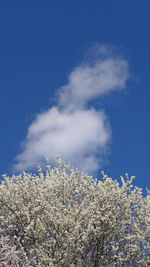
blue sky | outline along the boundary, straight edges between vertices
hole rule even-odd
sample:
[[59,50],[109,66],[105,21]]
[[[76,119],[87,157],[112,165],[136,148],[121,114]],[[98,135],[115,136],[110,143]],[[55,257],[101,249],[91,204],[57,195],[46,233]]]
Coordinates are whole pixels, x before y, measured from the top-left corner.
[[[36,0],[16,1],[5,0],[0,2],[0,88],[1,92],[0,103],[0,116],[1,130],[0,147],[1,151],[0,160],[0,174],[6,172],[11,174],[14,164],[19,164],[14,160],[17,155],[21,155],[26,150],[25,145],[21,150],[21,145],[29,134],[29,129],[36,131],[36,119],[37,114],[47,114],[48,109],[51,117],[46,121],[58,119],[58,131],[63,119],[66,120],[59,111],[60,99],[60,92],[64,92],[64,88],[72,88],[72,82],[68,83],[71,73],[76,76],[76,67],[80,71],[92,65],[91,61],[94,54],[96,65],[106,60],[114,60],[109,70],[113,72],[116,67],[116,59],[119,60],[119,68],[125,61],[128,66],[121,73],[122,84],[116,82],[117,90],[111,85],[107,89],[108,93],[103,95],[99,93],[89,101],[85,100],[86,104],[85,113],[77,113],[73,113],[72,117],[67,117],[67,122],[62,127],[68,128],[72,122],[77,120],[76,130],[83,124],[82,119],[85,123],[86,118],[90,118],[85,127],[92,123],[95,130],[86,131],[87,139],[83,137],[85,153],[89,155],[93,145],[89,145],[89,150],[85,149],[86,144],[93,144],[92,133],[97,137],[100,132],[99,143],[94,143],[95,149],[90,154],[100,159],[97,171],[102,169],[112,177],[117,178],[126,172],[137,177],[136,184],[141,187],[150,187],[149,175],[150,171],[149,159],[150,155],[150,144],[149,140],[150,132],[149,118],[150,108],[149,102],[150,96],[150,49],[150,39],[149,28],[150,22],[149,11],[150,5],[149,1],[123,1],[75,0]],[[77,104],[80,98],[80,94],[68,93],[65,107],[74,101],[70,102],[69,97],[76,100],[76,111],[81,111]],[[77,143],[75,152],[71,154],[71,158],[77,158],[81,148],[80,143]],[[75,132],[65,131],[65,139]],[[84,162],[84,155],[78,162]],[[102,117],[102,113],[107,116],[107,120]],[[34,138],[38,139],[38,129]],[[106,135],[110,129],[111,137]],[[83,136],[84,128],[82,126],[81,135]],[[106,139],[102,139],[102,131]],[[101,51],[104,47],[107,53]],[[78,125],[78,115],[81,121]],[[50,141],[51,147],[53,142],[51,137]],[[94,53],[90,51],[94,46]],[[105,124],[109,124],[109,130],[107,128]],[[77,136],[80,140],[80,131]],[[90,78],[93,83],[95,78]],[[91,113],[92,108],[96,113]],[[44,119],[40,117],[40,123]],[[31,150],[34,156],[35,150]],[[54,112],[53,106],[57,107]],[[126,76],[128,72],[130,79]],[[16,160],[21,162],[22,158]],[[72,89],[66,89],[65,96],[67,91]],[[101,149],[96,152],[96,148]],[[76,159],[75,164],[79,164]],[[54,127],[56,129],[56,120]]]

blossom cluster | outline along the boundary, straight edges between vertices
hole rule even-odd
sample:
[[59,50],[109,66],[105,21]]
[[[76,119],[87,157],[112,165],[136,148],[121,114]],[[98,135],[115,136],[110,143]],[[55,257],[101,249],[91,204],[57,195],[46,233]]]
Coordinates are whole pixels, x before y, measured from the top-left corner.
[[0,267],[19,267],[19,255],[18,257],[17,253],[18,252],[15,245],[10,244],[10,240],[9,240],[8,236],[5,235],[5,231],[1,229],[0,230]]
[[0,187],[0,228],[5,230],[11,241],[19,250],[20,259],[19,266],[56,267],[94,267],[137,266],[142,267],[150,265],[150,191],[144,197],[141,189],[133,185],[133,177],[121,177],[122,184],[102,173],[102,179],[98,180],[69,166],[59,159],[59,164],[57,168],[52,168],[48,165],[45,172],[39,167],[37,174],[33,174],[24,172],[19,175],[10,177],[4,175]]

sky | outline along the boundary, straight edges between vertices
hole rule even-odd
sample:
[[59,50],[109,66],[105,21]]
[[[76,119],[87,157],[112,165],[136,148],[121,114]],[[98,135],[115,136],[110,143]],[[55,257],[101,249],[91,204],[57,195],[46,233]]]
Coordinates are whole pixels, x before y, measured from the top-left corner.
[[70,162],[73,166],[99,177],[101,170],[116,179],[125,173],[136,176],[136,185],[144,188],[150,186],[149,174],[150,170],[149,160],[150,156],[150,126],[149,121],[150,107],[149,103],[150,95],[150,37],[149,30],[150,20],[149,13],[150,1],[130,1],[68,0],[31,0],[21,1],[1,0],[0,5],[0,118],[1,127],[0,150],[0,174],[6,173],[10,175],[25,170],[34,171],[37,165],[48,158],[53,164],[57,155],[62,156],[65,160]]

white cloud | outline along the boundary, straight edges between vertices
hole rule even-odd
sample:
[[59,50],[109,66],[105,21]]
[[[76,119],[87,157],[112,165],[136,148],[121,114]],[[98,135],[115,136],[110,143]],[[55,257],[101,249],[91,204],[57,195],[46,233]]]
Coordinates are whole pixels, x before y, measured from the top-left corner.
[[128,65],[126,61],[120,58],[112,56],[103,46],[99,51],[103,52],[94,62],[90,61],[75,68],[69,76],[67,84],[58,90],[58,104],[42,114],[38,114],[28,129],[28,133],[21,153],[16,158],[16,162],[15,167],[19,170],[26,169],[30,169],[43,161],[44,157],[48,157],[51,162],[55,161],[57,155],[60,155],[66,162],[70,161],[73,166],[86,171],[93,172],[100,166],[106,153],[111,137],[111,132],[107,117],[103,111],[97,111],[94,109],[88,109],[86,105],[90,101],[116,90],[121,90],[126,86],[126,82],[129,76],[128,69]]
[[28,135],[25,144],[24,148],[24,152],[17,157],[18,161],[17,168],[20,169],[30,168],[36,165],[44,156],[48,157],[51,161],[55,160],[58,154],[62,156],[66,161],[70,161],[74,165],[85,170],[94,171],[97,166],[98,168],[98,160],[95,159],[95,153],[104,153],[104,148],[108,141],[110,137],[110,133],[108,129],[106,131],[106,117],[104,113],[93,110],[85,110],[75,111],[72,113],[64,112],[60,111],[57,107],[53,107],[46,112],[42,114],[37,116],[36,120],[32,123],[28,130]]
[[59,100],[59,104],[64,107],[68,109],[77,109],[85,107],[88,102],[96,98],[100,97],[113,91],[123,89],[126,85],[126,81],[128,78],[127,62],[123,59],[111,58],[107,58],[102,60],[98,60],[95,64],[91,66],[87,64],[76,68],[70,73],[68,84],[60,89]]

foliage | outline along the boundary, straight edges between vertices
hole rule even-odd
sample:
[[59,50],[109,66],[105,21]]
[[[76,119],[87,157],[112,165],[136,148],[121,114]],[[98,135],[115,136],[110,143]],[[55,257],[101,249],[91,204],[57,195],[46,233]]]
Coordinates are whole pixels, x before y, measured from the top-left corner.
[[126,178],[121,177],[122,185],[120,186],[118,182],[102,173],[104,179],[100,180],[94,179],[86,174],[82,174],[77,170],[72,169],[59,159],[59,167],[51,169],[48,165],[45,175],[39,166],[38,174],[34,175],[24,172],[17,176],[8,177],[5,175],[0,187],[0,215],[1,213],[0,226],[3,229],[7,229],[7,233],[12,241],[19,247],[21,260],[20,265],[44,267],[44,266],[69,267],[77,266],[81,267],[114,266],[147,266],[150,261],[150,195],[147,191],[147,196],[143,197],[141,189],[132,185],[133,177],[129,178],[126,174]]

